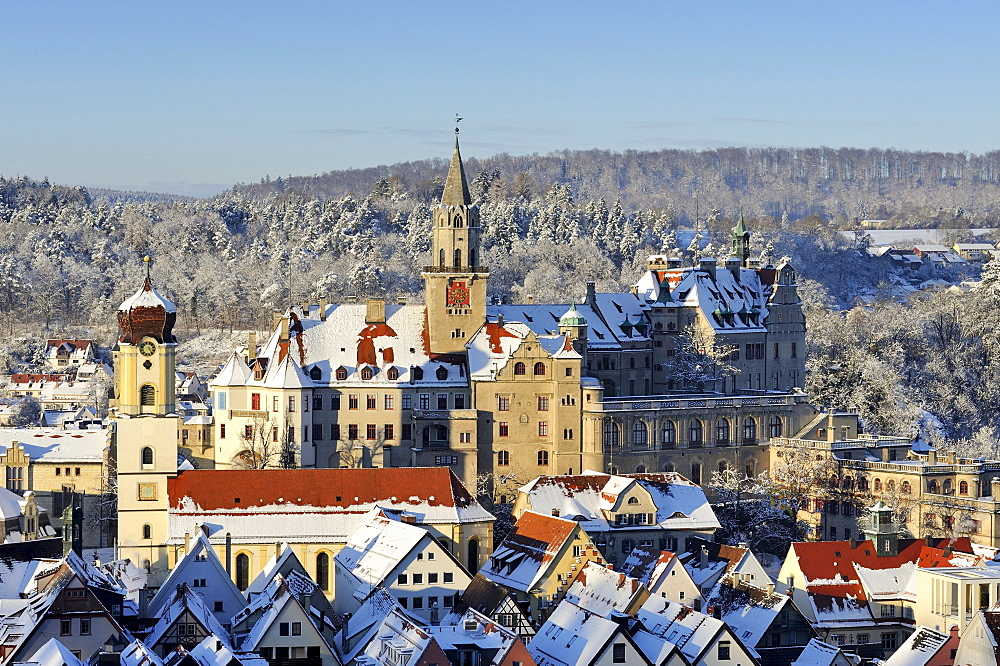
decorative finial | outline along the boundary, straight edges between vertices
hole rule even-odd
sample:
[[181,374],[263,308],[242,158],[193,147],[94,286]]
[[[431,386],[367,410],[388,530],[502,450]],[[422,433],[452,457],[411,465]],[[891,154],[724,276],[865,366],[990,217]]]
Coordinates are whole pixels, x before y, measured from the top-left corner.
[[456,138],[460,131],[460,127],[459,129],[458,124],[463,118],[458,116],[457,112],[456,114],[455,119],[456,128],[455,126],[455,130]]
[[146,255],[143,259],[145,263],[146,267],[146,275],[145,284],[148,289],[151,285],[151,260],[150,256]]

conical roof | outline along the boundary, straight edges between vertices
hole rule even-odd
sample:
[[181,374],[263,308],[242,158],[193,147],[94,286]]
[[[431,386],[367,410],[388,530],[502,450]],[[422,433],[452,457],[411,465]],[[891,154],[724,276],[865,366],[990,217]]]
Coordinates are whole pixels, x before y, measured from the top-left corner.
[[472,202],[462,162],[457,135],[456,136],[454,150],[441,202],[444,205],[471,205]]
[[572,304],[569,310],[560,317],[559,326],[575,327],[588,325],[587,321],[581,313],[577,309],[576,304]]
[[733,235],[741,237],[748,233],[747,231],[743,214],[741,213],[737,223],[733,230]]

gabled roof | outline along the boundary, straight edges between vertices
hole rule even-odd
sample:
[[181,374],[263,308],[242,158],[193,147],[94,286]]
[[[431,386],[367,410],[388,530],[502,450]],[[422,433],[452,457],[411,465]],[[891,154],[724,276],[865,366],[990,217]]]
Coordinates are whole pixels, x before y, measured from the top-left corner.
[[429,533],[423,528],[389,519],[379,514],[378,509],[368,514],[364,523],[348,538],[347,542],[335,557],[338,570],[351,573],[360,583],[354,590],[354,597],[362,601],[376,588],[382,586],[386,580],[402,563],[410,553],[431,541]]
[[[258,595],[248,607],[233,617],[233,625],[257,617],[247,633],[234,636],[240,650],[247,652],[257,652],[270,627],[283,616],[289,606],[297,606],[302,615],[309,617],[291,589],[279,574],[271,582],[262,594]],[[310,617],[310,621],[303,624],[303,642],[313,643],[317,638],[326,646],[326,642]]]
[[[721,620],[693,610],[686,606],[655,596],[650,596],[635,616],[646,630],[652,634],[676,645],[684,656],[692,663],[698,663],[704,653],[721,633],[729,631],[725,623]],[[732,639],[742,644],[738,637],[729,632]]]
[[289,354],[278,362],[269,364],[261,385],[265,388],[282,389],[290,389],[311,388],[314,384]]
[[384,618],[378,626],[372,638],[354,660],[358,666],[373,666],[385,663],[383,656],[387,648],[393,648],[394,652],[402,657],[402,661],[396,661],[394,666],[414,666],[421,663],[435,662],[440,663],[446,660],[444,653],[434,638],[398,608],[394,608]]
[[173,591],[173,596],[169,604],[163,607],[158,621],[152,628],[144,641],[147,645],[155,647],[164,637],[180,616],[188,611],[199,622],[208,634],[223,638],[228,646],[229,641],[228,633],[214,615],[204,604],[200,596],[194,593],[186,584],[182,583],[179,588]]
[[228,530],[234,541],[258,543],[284,539],[317,542],[342,541],[356,529],[366,512],[376,506],[413,515],[419,524],[492,522],[495,518],[482,507],[449,468],[444,466],[429,468],[211,470],[180,471],[176,478],[168,479],[169,515],[169,543],[182,543],[184,532],[192,533],[196,523],[212,524],[211,542],[221,541]]
[[702,489],[677,473],[661,473],[622,475],[613,475],[588,472],[580,475],[541,476],[522,487],[520,491],[528,496],[529,505],[533,511],[550,514],[555,510],[562,516],[575,520],[587,531],[605,531],[611,528],[607,512],[617,500],[618,495],[634,483],[639,484],[650,496],[657,508],[654,522],[648,529],[670,529],[713,530],[719,528],[719,523]]
[[52,637],[45,643],[32,655],[28,658],[21,661],[42,666],[85,666],[79,657],[76,657],[59,639]]
[[675,553],[664,550],[649,550],[636,547],[629,555],[619,569],[622,573],[635,578],[651,591],[655,590],[671,567],[672,562],[681,575],[686,576],[695,585],[693,580]]
[[882,662],[882,666],[925,666],[929,663],[941,663],[936,657],[948,658],[944,651],[950,639],[954,638],[955,647],[958,643],[957,630],[955,635],[938,631],[921,624],[888,659]]
[[426,631],[435,639],[444,651],[468,649],[469,644],[475,645],[477,649],[493,655],[490,661],[480,661],[481,666],[498,666],[504,662],[507,655],[518,641],[518,635],[475,610],[467,608],[461,616],[452,624],[426,627]]
[[[721,618],[741,640],[758,656],[755,647],[770,647],[759,643],[779,614],[786,606],[793,605],[790,596],[783,594],[769,593],[765,590],[741,585],[738,589],[727,588],[726,601],[722,606]],[[708,603],[716,603],[714,598]]]
[[529,643],[528,650],[539,666],[591,665],[607,646],[619,635],[626,640],[630,640],[620,624],[588,611],[568,601],[564,600],[559,604]]
[[484,577],[481,573],[477,573],[466,588],[459,602],[485,615],[492,615],[510,595],[505,588]]
[[243,386],[253,377],[253,373],[241,355],[234,352],[229,358],[222,368],[209,383],[209,386],[214,387]]
[[505,587],[526,593],[535,587],[549,572],[549,568],[559,553],[563,550],[578,528],[574,521],[545,515],[528,511],[520,516],[512,529],[495,550],[480,572],[485,577]]
[[174,567],[156,594],[148,605],[147,612],[149,617],[156,617],[166,605],[173,603],[176,597],[176,590],[181,583],[192,584],[194,578],[205,578],[214,598],[227,597],[233,602],[225,605],[226,612],[230,618],[237,610],[236,604],[245,605],[244,597],[232,580],[203,531],[199,530],[190,550]]
[[335,646],[343,663],[349,663],[362,650],[368,645],[381,624],[390,613],[394,611],[405,615],[395,598],[383,587],[375,590],[346,622],[337,636]]
[[155,651],[149,648],[142,642],[138,640],[134,640],[121,651],[120,660],[121,666],[163,666],[163,661]]
[[838,663],[838,655],[843,662],[844,658],[839,648],[824,642],[813,637],[797,658],[792,664],[792,666],[832,666]]
[[579,572],[567,591],[565,599],[590,612],[608,618],[614,613],[628,614],[641,598],[648,594],[644,585],[636,579],[619,572],[614,571],[603,565],[588,561]]
[[263,593],[278,573],[287,578],[288,572],[295,570],[306,574],[304,566],[287,542],[282,542],[279,546],[278,550],[265,565],[243,593],[247,598],[252,600],[257,595]]

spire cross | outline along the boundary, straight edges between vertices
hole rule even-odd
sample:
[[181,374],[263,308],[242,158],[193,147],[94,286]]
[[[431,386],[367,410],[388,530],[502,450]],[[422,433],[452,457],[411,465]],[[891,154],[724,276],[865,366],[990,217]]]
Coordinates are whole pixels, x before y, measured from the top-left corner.
[[462,116],[461,118],[456,112],[455,119],[455,123],[456,125],[455,130],[456,138],[460,131],[460,129],[458,125],[461,120],[463,120]]

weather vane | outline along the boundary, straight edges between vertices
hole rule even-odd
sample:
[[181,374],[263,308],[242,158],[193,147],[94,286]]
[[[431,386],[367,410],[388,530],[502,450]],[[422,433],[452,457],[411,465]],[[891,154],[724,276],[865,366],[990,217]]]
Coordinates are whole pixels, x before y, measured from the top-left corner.
[[456,135],[458,135],[460,130],[458,126],[458,123],[464,118],[460,117],[456,112],[455,120],[456,128],[455,126],[455,131]]

